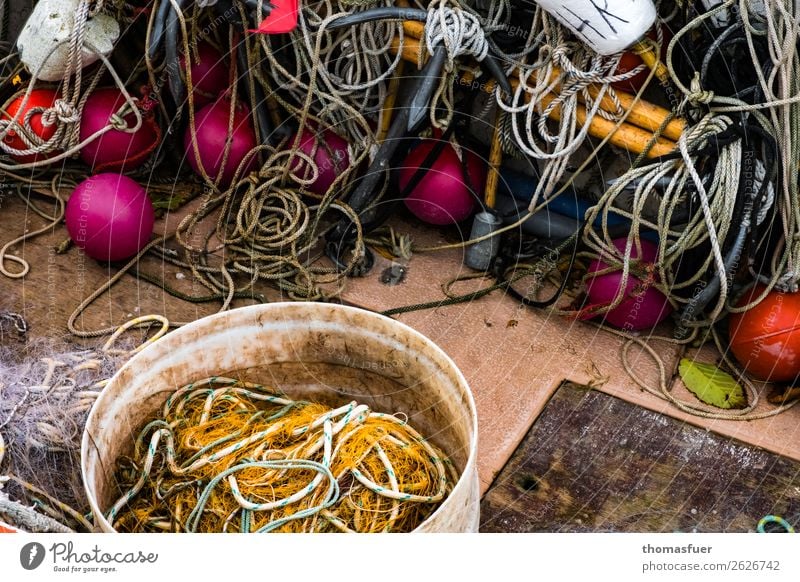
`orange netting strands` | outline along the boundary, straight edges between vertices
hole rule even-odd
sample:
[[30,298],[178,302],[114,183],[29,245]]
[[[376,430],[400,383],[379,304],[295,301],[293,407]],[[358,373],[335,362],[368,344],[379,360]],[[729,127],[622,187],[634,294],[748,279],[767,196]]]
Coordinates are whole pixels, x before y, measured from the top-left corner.
[[129,532],[409,532],[431,515],[452,489],[459,476],[450,461],[400,416],[376,412],[354,401],[335,409],[318,403],[292,400],[260,385],[227,378],[211,378],[182,387],[167,400],[160,417],[149,422],[138,435],[132,456],[121,458],[115,475],[121,496],[106,516],[117,531]]

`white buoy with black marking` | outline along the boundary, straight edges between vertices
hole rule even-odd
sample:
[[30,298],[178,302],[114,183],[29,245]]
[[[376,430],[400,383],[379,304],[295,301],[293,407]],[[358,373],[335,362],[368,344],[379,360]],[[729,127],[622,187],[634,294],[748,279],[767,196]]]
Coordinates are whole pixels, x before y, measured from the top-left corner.
[[602,55],[612,55],[623,51],[640,40],[654,24],[657,16],[656,8],[652,0],[534,0],[595,51]]

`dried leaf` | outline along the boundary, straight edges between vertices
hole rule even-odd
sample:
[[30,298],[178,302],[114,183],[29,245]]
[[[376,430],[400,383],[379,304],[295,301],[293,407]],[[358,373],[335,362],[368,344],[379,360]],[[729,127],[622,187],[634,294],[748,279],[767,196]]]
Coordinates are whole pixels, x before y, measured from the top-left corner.
[[700,363],[684,358],[679,364],[679,373],[686,387],[700,400],[705,403],[722,409],[743,408],[747,402],[744,391],[732,376],[722,371],[715,365]]

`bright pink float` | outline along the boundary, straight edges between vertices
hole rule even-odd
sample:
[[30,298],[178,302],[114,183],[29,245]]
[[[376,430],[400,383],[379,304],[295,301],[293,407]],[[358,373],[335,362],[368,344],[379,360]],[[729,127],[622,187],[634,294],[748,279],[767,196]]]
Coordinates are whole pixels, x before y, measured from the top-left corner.
[[120,174],[103,173],[87,178],[76,187],[66,205],[65,220],[68,232],[75,244],[94,259],[105,261],[117,261],[133,257],[147,244],[153,231],[155,217],[153,207],[144,188],[132,179]]
[[[257,145],[256,136],[249,109],[244,103],[237,103],[234,108],[232,122],[230,118],[231,101],[227,98],[222,98],[201,109],[195,116],[195,129],[196,141],[193,137],[191,123],[187,127],[184,137],[184,146],[189,164],[198,175],[202,175],[201,166],[212,180],[220,176],[220,186],[224,188],[230,185],[239,166],[252,149]],[[240,176],[244,175],[254,166],[255,156],[251,156],[250,160]],[[194,147],[195,141],[198,147],[199,157],[195,153]],[[227,147],[228,153],[227,159],[223,158]],[[232,130],[229,134],[229,126]]]
[[[143,165],[160,142],[161,132],[153,117],[143,113],[144,117],[141,127],[135,132],[131,133],[126,131],[111,129],[82,148],[80,154],[82,160],[96,172],[117,172],[133,170]],[[81,117],[80,136],[82,142],[111,123],[112,116],[127,102],[120,89],[114,88],[101,88],[94,91],[87,100]],[[136,124],[135,114],[131,112],[123,117],[127,127],[133,128]]]
[[[665,295],[653,286],[654,281],[637,278],[632,271],[622,292],[625,298],[618,306],[603,315],[605,322],[623,330],[634,331],[650,329],[662,321],[673,311]],[[587,291],[590,305],[598,306],[609,305],[614,301],[622,286],[622,270],[616,271],[601,275],[592,275],[608,268],[609,264],[602,260],[593,260],[588,268]],[[635,269],[640,273],[648,266],[652,266],[657,257],[658,247],[649,241],[641,240],[641,257],[634,246],[631,255],[631,259],[641,259]],[[625,252],[627,240],[623,238],[612,241],[621,254]]]
[[[350,162],[348,150],[348,142],[330,130],[324,130],[319,137],[311,131],[304,129],[301,134],[298,149],[307,155],[313,159],[317,167],[318,173],[317,179],[305,187],[310,191],[319,195],[324,195],[328,190],[336,178],[340,174],[348,167]],[[300,177],[308,179],[312,176],[312,170],[304,160],[299,160],[292,168],[293,172]],[[298,134],[294,133],[288,141],[288,147],[293,147]]]
[[[452,145],[448,143],[436,157],[424,176],[408,195],[404,202],[413,214],[425,222],[436,225],[443,225],[461,222],[471,216],[475,209],[479,195],[485,185],[485,166],[479,156],[465,148],[462,149],[470,184],[466,183],[461,161]],[[437,143],[436,139],[425,139],[410,152],[401,166],[399,178],[400,191],[404,190],[417,170],[422,165]]]

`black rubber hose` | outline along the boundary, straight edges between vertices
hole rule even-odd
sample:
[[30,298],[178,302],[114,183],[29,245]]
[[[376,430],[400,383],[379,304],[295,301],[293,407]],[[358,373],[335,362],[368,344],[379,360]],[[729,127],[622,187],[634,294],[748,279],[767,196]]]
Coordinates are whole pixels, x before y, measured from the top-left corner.
[[152,61],[156,59],[163,43],[167,17],[170,11],[171,5],[170,0],[163,0],[159,6],[157,14],[152,28],[149,49],[149,56]]
[[[177,8],[177,12],[174,7],[170,10],[167,18],[165,39],[166,45],[166,60],[168,85],[176,106],[180,108],[185,100],[186,96],[185,86],[181,74],[180,60],[178,48],[180,23],[178,11],[182,11],[187,0],[176,0]],[[168,0],[166,4],[171,4]]]

